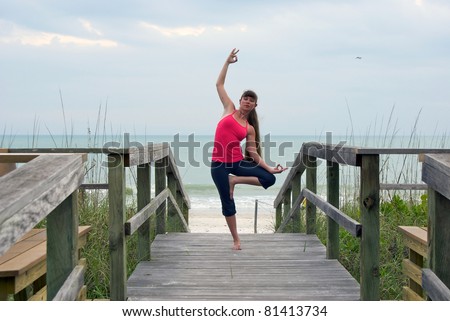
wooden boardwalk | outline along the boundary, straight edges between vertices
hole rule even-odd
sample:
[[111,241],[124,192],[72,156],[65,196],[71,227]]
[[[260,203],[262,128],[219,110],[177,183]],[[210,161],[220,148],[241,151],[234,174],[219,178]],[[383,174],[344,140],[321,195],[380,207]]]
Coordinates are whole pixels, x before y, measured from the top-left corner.
[[242,251],[231,251],[231,240],[229,234],[195,233],[171,233],[157,236],[151,248],[152,261],[140,262],[129,279],[127,287],[129,300],[306,300],[360,300],[360,285],[337,260],[326,260],[325,255],[325,248],[315,235],[296,234],[241,234]]

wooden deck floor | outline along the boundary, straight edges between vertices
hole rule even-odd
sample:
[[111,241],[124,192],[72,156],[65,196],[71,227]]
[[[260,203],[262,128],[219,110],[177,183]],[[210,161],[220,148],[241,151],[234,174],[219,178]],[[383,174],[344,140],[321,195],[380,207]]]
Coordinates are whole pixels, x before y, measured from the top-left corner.
[[305,300],[359,300],[359,284],[342,266],[338,261],[325,259],[325,248],[315,235],[295,234],[241,234],[242,251],[231,251],[231,243],[229,234],[186,233],[172,233],[164,235],[158,235],[152,245],[152,260],[140,263],[128,281],[128,300]]

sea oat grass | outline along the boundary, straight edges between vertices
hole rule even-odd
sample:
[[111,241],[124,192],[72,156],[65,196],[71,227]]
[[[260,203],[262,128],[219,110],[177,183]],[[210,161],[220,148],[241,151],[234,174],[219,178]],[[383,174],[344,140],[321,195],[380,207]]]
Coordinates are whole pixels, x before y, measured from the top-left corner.
[[[402,288],[406,283],[406,279],[402,272],[402,262],[408,255],[407,248],[404,246],[402,237],[398,230],[398,226],[404,225],[423,226],[427,226],[427,195],[423,194],[419,199],[415,201],[409,198],[404,199],[396,194],[391,199],[382,201],[380,205],[380,296],[381,300],[401,300],[402,296]],[[360,258],[359,254],[360,248],[360,240],[352,236],[344,230],[340,228],[340,256],[339,260],[355,279],[359,280],[360,276]],[[317,235],[322,242],[326,245],[326,219],[324,215],[318,215],[317,220]],[[343,211],[349,216],[359,221],[360,215],[359,210],[355,210],[357,207],[353,204],[344,204]]]

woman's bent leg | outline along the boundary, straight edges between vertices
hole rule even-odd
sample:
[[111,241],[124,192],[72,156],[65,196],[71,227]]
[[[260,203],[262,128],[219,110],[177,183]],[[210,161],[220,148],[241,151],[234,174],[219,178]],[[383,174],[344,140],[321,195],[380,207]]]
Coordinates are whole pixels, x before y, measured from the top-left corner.
[[250,185],[261,186],[261,184],[257,176],[239,176],[229,175],[229,182],[230,190],[229,188],[230,194],[230,198],[233,199],[234,189],[235,185],[240,184],[245,184]]
[[234,181],[234,185],[239,184],[245,184],[261,186],[266,189],[274,184],[276,180],[275,175],[269,172],[255,163],[246,161],[241,161],[234,166],[231,173],[235,175],[240,178]]

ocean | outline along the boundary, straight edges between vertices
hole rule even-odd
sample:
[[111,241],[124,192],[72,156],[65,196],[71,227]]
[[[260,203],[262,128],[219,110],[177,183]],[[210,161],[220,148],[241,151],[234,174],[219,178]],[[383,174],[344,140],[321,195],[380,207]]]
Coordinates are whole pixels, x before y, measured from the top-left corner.
[[[157,143],[166,142],[170,144],[193,208],[204,209],[220,209],[220,201],[215,187],[211,179],[209,166],[213,141],[213,136],[207,135],[132,135],[119,136],[83,135],[33,135],[4,135],[0,139],[0,148],[74,148],[101,147],[107,144],[138,146],[145,145],[150,142]],[[446,137],[424,136],[351,136],[333,136],[327,133],[323,135],[272,135],[268,134],[262,137],[263,157],[267,163],[273,166],[279,164],[289,167],[295,158],[304,142],[315,141],[324,142],[343,143],[349,146],[372,147],[450,148],[450,145]],[[277,175],[276,184],[266,190],[260,187],[238,185],[235,189],[235,201],[238,209],[253,209],[258,199],[258,209],[274,214],[273,202],[289,171]],[[383,169],[380,174],[382,182],[401,183],[420,183],[420,164],[417,160],[417,156],[392,156],[382,157],[381,162]],[[104,160],[104,155],[90,157],[88,163],[88,171],[85,179],[85,183],[99,183],[106,182],[107,170],[102,164]],[[355,186],[357,179],[357,170],[350,166],[341,166],[341,183],[351,188]],[[325,197],[325,166],[318,166],[318,193]],[[134,170],[129,170],[127,176],[127,186],[134,190],[135,184],[135,174]]]

